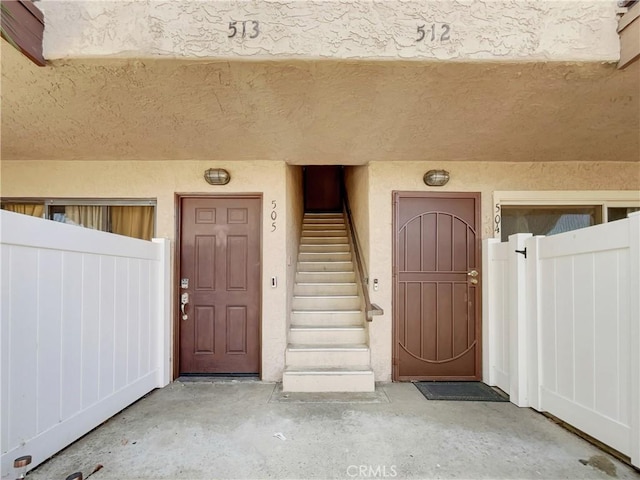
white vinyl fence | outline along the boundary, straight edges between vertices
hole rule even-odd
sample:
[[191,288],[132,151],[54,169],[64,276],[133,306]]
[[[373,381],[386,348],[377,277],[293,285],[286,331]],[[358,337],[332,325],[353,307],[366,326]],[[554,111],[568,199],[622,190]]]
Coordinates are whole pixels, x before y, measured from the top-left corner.
[[23,455],[32,455],[34,467],[153,389],[169,383],[169,242],[163,238],[148,242],[4,211],[0,211],[1,310],[0,347],[0,425],[1,477],[13,479],[13,459]]
[[627,219],[549,237],[533,237],[521,234],[510,237],[508,244],[486,239],[484,247],[484,266],[485,382],[499,387],[509,393],[513,403],[548,412],[628,456],[634,465],[640,467],[640,212]]
[[[483,347],[484,356],[483,363],[483,379],[491,385],[496,386],[506,392],[510,392],[509,378],[510,344],[509,334],[510,330],[507,324],[509,320],[509,245],[492,239],[483,250],[483,258],[484,276],[490,279],[492,288],[484,288],[483,313],[483,343],[491,348]],[[484,285],[489,285],[486,281],[482,281]]]

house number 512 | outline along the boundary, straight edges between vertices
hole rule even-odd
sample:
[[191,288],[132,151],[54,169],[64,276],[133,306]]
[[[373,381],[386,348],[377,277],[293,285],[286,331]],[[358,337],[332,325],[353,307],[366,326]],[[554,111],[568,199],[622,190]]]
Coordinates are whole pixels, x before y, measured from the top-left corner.
[[428,41],[432,42],[437,41],[442,42],[450,40],[450,31],[451,29],[449,24],[443,23],[445,24],[417,25],[417,33],[418,37],[416,40],[417,42]]

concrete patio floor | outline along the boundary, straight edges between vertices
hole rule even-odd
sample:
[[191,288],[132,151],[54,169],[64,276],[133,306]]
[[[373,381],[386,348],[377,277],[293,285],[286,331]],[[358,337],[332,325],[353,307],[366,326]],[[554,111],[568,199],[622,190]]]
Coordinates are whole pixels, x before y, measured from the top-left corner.
[[279,385],[254,381],[214,381],[176,382],[141,399],[28,474],[27,479],[63,480],[73,472],[82,471],[86,479],[98,463],[104,467],[90,476],[91,480],[114,479],[166,479],[273,478],[318,479],[381,478],[602,479],[639,479],[639,473],[530,409],[519,408],[509,403],[428,401],[410,383],[378,384],[376,393],[345,396],[282,395]]

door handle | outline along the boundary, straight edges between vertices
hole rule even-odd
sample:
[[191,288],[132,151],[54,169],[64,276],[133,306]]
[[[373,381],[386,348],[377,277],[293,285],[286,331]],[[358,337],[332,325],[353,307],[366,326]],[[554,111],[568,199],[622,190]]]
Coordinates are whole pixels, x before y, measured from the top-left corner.
[[181,294],[181,299],[180,303],[181,303],[180,307],[182,315],[182,320],[187,320],[188,316],[185,309],[186,306],[189,302],[189,293],[185,292]]
[[468,272],[467,275],[473,278],[477,277],[479,275],[478,271],[474,270],[472,270]]

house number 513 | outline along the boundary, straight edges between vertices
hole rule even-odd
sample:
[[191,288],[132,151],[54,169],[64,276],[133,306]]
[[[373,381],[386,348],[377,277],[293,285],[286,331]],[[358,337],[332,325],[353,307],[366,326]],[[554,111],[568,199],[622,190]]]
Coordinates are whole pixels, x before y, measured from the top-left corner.
[[250,20],[245,20],[241,21],[229,21],[229,31],[228,38],[233,38],[237,36],[243,38],[247,37],[251,39],[257,38],[260,33],[260,27],[258,21]]

